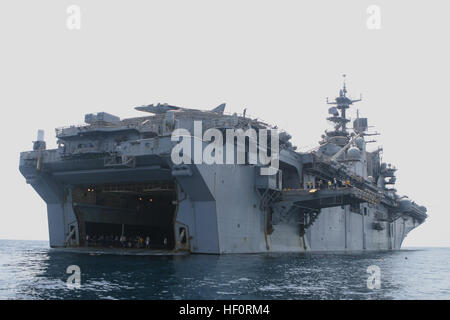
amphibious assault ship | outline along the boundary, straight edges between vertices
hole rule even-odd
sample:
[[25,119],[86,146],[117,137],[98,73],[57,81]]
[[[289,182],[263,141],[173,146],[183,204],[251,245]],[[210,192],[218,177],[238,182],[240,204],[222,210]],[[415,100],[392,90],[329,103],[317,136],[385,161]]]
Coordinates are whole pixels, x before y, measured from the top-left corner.
[[[334,127],[323,134],[318,146],[307,152],[299,152],[290,141],[291,137],[287,132],[279,131],[279,165],[274,174],[262,174],[262,163],[248,163],[248,150],[243,164],[174,163],[171,156],[174,146],[173,131],[182,128],[194,135],[196,120],[202,123],[200,139],[191,142],[204,151],[209,142],[201,138],[206,130],[213,128],[221,130],[232,129],[276,130],[271,125],[245,115],[225,114],[225,103],[208,111],[163,104],[135,107],[140,111],[152,113],[147,116],[123,119],[104,112],[85,116],[85,125],[56,128],[57,148],[48,151],[41,131],[31,150],[20,154],[20,172],[47,204],[50,245],[53,248],[118,247],[131,252],[152,251],[203,253],[212,254],[305,251],[382,250],[399,249],[407,234],[427,219],[426,209],[404,196],[398,195],[395,186],[397,168],[382,161],[382,147],[368,152],[366,146],[371,142],[367,118],[356,117],[348,129],[350,121],[345,112],[358,100],[349,99],[345,83],[337,98],[330,102],[328,119]],[[236,145],[238,141],[233,138],[229,143]]]

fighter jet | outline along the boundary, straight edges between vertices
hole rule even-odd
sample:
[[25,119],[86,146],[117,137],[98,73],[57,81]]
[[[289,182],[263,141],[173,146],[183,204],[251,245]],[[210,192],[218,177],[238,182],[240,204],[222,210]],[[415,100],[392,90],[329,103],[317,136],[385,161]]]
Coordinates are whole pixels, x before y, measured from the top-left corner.
[[179,107],[166,104],[168,103],[161,104],[159,103],[156,105],[151,104],[146,106],[141,106],[135,107],[136,110],[146,112],[157,114],[160,114],[165,113],[170,110],[177,110],[182,109]]
[[[199,111],[201,110],[196,109],[192,109],[179,107],[177,106],[169,105],[166,103],[162,104],[158,103],[157,105],[149,104],[151,105],[141,106],[135,107],[136,110],[156,114],[162,114],[172,110],[182,110]],[[225,102],[217,107],[209,111],[217,113],[222,114],[223,114],[225,107]]]

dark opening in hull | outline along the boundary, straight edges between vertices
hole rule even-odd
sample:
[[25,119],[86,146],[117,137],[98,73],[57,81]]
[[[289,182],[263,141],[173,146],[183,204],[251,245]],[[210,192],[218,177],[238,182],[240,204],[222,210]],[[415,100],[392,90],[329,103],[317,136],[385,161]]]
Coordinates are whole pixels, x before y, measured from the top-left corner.
[[172,250],[175,245],[174,225],[176,210],[176,195],[175,184],[169,181],[144,184],[111,184],[74,187],[72,192],[73,206],[78,221],[80,245],[91,247],[110,247],[133,248],[163,249]]

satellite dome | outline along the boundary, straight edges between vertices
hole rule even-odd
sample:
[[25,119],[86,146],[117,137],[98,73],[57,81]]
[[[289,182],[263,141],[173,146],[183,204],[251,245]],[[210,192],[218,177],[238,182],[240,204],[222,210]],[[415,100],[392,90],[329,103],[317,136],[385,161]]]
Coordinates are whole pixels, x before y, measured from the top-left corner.
[[332,107],[328,109],[329,114],[330,114],[334,116],[339,116],[339,113],[337,108],[336,107]]
[[349,160],[359,160],[361,156],[359,148],[353,147],[347,151],[347,156]]

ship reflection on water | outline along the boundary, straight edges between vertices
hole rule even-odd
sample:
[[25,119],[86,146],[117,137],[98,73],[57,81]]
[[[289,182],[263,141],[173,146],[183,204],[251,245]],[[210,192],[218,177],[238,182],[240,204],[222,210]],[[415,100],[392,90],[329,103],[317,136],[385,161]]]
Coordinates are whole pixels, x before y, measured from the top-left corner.
[[[398,251],[349,253],[269,254],[238,255],[138,256],[97,255],[77,253],[55,252],[49,249],[46,241],[18,241],[0,240],[0,299],[7,299],[450,299],[450,248],[405,249]],[[367,289],[367,266],[378,265],[381,271],[381,289]],[[81,285],[79,289],[68,289],[66,281],[69,276],[66,272],[69,265],[79,266],[81,273]]]

